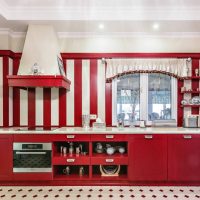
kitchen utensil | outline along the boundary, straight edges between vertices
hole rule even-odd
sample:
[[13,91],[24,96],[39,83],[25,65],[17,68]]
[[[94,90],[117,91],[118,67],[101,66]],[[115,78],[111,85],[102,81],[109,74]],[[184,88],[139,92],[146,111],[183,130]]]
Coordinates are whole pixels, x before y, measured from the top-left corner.
[[125,148],[123,147],[119,147],[118,150],[120,154],[121,152],[121,154],[125,153]]

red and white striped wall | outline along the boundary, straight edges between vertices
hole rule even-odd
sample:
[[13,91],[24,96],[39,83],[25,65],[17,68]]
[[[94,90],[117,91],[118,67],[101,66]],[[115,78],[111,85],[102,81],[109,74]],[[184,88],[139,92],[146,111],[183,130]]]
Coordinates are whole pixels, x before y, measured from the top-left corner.
[[[86,54],[79,54],[64,54],[64,67],[66,71],[67,77],[71,82],[70,92],[66,92],[66,89],[50,88],[35,88],[27,90],[20,90],[22,89],[8,87],[7,75],[17,74],[20,60],[20,54],[15,53],[8,51],[8,53],[0,54],[0,127],[15,126],[81,126],[82,122],[81,118],[82,114],[95,114],[104,121],[105,121],[107,126],[112,126],[112,83],[105,83],[105,76],[106,66],[101,61],[101,57],[139,57],[143,58],[158,57],[192,57],[192,75],[194,75],[195,68],[199,68],[199,62],[200,54],[177,54],[173,53],[169,54],[165,53],[151,54]],[[178,114],[178,125],[182,127],[183,116],[186,114],[199,114],[199,109],[195,108],[181,108],[181,99],[188,99],[197,94],[181,94],[180,89],[181,87],[186,86],[194,90],[200,86],[199,80],[186,80],[184,81],[178,81]]]
[[[65,89],[53,88],[38,88],[26,90],[9,88],[9,92],[7,84],[5,87],[4,83],[7,82],[5,78],[7,74],[16,74],[19,65],[19,61],[14,61],[14,73],[12,66],[11,59],[9,59],[8,67],[9,71],[4,72],[3,62],[3,58],[1,58],[0,63],[0,104],[2,109],[6,106],[5,103],[9,103],[9,126],[13,125],[12,119],[14,118],[14,126],[81,126],[82,122],[81,114],[95,114],[105,122],[106,109],[105,100],[106,96],[105,81],[105,66],[99,59],[74,59],[64,60],[64,66],[68,79],[70,79],[71,83],[70,91],[68,93]],[[6,126],[4,117],[8,117],[2,112],[0,112],[0,126]],[[9,102],[4,102],[4,96],[9,94]]]

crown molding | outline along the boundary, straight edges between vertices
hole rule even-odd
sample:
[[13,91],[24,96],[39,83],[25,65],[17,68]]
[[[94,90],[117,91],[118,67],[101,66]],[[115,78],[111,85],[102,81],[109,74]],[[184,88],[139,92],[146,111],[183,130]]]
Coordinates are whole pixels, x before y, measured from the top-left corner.
[[[159,33],[139,32],[135,33],[131,32],[110,32],[106,33],[92,32],[57,32],[58,38],[83,38],[118,38],[200,38],[200,33],[198,32],[171,32]],[[7,35],[11,37],[12,38],[23,38],[26,36],[26,32],[15,32],[8,28],[0,28],[0,35]]]

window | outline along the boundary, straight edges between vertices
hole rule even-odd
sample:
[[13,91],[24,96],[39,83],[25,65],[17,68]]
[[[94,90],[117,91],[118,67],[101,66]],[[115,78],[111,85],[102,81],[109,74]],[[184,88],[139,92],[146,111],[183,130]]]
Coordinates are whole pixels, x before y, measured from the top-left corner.
[[172,120],[176,120],[177,104],[177,84],[176,79],[170,76],[164,74],[154,73],[140,73],[142,74],[137,73],[121,76],[120,78],[113,80],[113,125],[116,125],[118,119],[124,120],[125,125],[130,125],[135,123],[141,120],[161,122],[171,122]]

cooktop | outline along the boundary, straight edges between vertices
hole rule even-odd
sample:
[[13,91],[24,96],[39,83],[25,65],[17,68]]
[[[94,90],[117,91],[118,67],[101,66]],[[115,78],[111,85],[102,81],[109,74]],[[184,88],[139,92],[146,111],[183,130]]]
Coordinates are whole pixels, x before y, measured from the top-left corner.
[[58,129],[58,127],[19,127],[21,128],[17,128],[16,131],[28,131],[32,130],[37,131],[43,131],[48,130],[52,131]]

